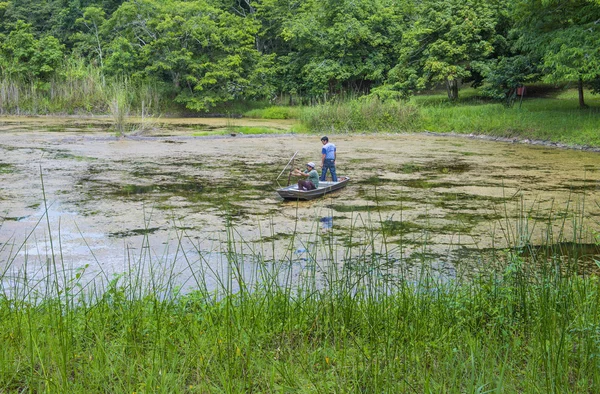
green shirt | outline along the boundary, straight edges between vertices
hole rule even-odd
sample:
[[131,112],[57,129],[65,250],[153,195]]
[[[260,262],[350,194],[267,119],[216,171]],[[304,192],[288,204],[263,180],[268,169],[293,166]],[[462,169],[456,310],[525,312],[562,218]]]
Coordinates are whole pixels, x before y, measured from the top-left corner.
[[306,169],[304,172],[304,173],[308,173],[308,180],[316,187],[314,188],[318,188],[319,184],[319,177],[318,172],[314,169],[312,169],[309,173]]

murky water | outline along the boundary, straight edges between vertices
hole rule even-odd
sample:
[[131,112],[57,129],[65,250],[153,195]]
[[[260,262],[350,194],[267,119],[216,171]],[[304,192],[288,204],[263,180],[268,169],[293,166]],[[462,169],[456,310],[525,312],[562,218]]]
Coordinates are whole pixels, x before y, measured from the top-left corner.
[[[521,242],[536,245],[547,241],[568,242],[573,229],[599,229],[600,157],[598,153],[469,139],[423,135],[330,135],[330,140],[338,146],[338,174],[352,177],[348,188],[310,202],[284,202],[276,195],[275,188],[288,182],[287,173],[275,180],[295,151],[299,151],[295,165],[321,160],[319,135],[243,136],[193,137],[184,120],[171,120],[153,134],[119,140],[103,129],[104,118],[95,123],[72,120],[67,124],[33,120],[0,119],[0,265],[5,267],[7,277],[20,278],[26,271],[28,278],[43,282],[53,265],[88,278],[112,278],[114,274],[148,267],[143,275],[158,278],[177,278],[177,285],[195,287],[198,280],[190,273],[201,264],[210,288],[216,286],[220,272],[227,276],[227,254],[233,251],[264,261],[288,261],[296,278],[313,262],[325,260],[322,250],[333,251],[334,260],[366,271],[365,255],[384,255],[402,270],[418,271],[424,262],[441,276],[452,277],[483,268],[481,256]],[[191,120],[196,129],[224,127],[226,120]],[[291,122],[264,122],[260,126],[288,129]],[[252,277],[255,273],[250,263],[243,274]]]

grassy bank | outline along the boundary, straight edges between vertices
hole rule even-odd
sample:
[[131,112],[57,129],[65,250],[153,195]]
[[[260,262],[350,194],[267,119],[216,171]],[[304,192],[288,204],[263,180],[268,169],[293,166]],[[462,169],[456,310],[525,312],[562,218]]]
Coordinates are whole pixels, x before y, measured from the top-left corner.
[[588,109],[579,109],[575,90],[558,91],[547,97],[525,97],[520,107],[518,102],[514,107],[508,108],[496,103],[489,103],[478,98],[474,89],[463,91],[463,98],[457,104],[450,104],[443,95],[419,96],[411,100],[419,107],[422,117],[421,129],[437,132],[469,134],[482,134],[495,136],[548,141],[579,145],[600,146],[600,135],[598,131],[600,123],[600,100],[598,96],[587,95]]
[[[244,242],[231,229],[221,251],[226,258],[230,274],[218,277],[218,290],[208,291],[205,278],[212,268],[196,264],[189,255],[196,290],[182,295],[169,279],[160,286],[151,280],[142,281],[136,270],[110,280],[84,284],[79,276],[65,277],[60,258],[49,256],[44,288],[31,289],[26,277],[14,278],[3,274],[0,301],[0,392],[158,392],[162,393],[253,392],[474,392],[524,392],[563,393],[596,392],[600,391],[600,281],[579,264],[578,248],[553,248],[562,240],[547,239],[547,253],[521,253],[523,245],[512,245],[495,261],[480,262],[496,269],[467,280],[441,280],[427,268],[436,262],[425,260],[417,279],[403,278],[393,266],[399,262],[384,253],[355,255],[348,248],[346,257],[369,269],[358,273],[337,258],[328,236],[309,240],[308,260],[299,274],[292,252],[284,252],[276,260],[264,261],[261,253],[241,254]],[[10,257],[2,263],[10,265],[14,256],[6,243],[0,247]],[[148,261],[132,261],[132,268],[147,265]],[[255,281],[243,274],[250,265]]]
[[270,112],[276,113],[280,118],[297,118],[302,122],[297,131],[328,133],[420,132],[427,131],[443,133],[478,134],[500,137],[537,140],[584,146],[600,147],[600,97],[586,93],[587,109],[578,108],[577,91],[572,89],[566,90],[543,87],[537,88],[541,93],[534,96],[526,96],[521,102],[517,101],[512,109],[480,97],[476,89],[463,89],[459,100],[453,103],[449,102],[445,93],[414,96],[407,102],[393,102],[387,103],[360,100],[301,108],[272,107],[265,110],[252,110],[248,116],[270,118]]

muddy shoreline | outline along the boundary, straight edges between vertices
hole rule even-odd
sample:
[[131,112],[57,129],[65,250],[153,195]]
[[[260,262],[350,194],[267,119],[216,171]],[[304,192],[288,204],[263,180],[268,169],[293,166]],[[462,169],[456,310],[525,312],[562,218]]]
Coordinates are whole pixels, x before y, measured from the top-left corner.
[[[228,126],[236,127],[242,125],[272,127],[277,130],[282,137],[289,136],[286,132],[298,121],[294,120],[274,120],[237,117],[232,118],[224,116],[206,116],[200,117],[196,116],[184,117],[166,116],[153,120],[157,124],[157,129],[147,134],[150,136],[170,126],[181,127],[202,125],[211,128],[224,128]],[[0,124],[31,124],[40,123],[40,126],[47,125],[61,125],[79,127],[87,125],[100,127],[99,131],[108,131],[112,124],[112,118],[107,115],[84,116],[78,115],[41,115],[37,116],[0,116]],[[457,138],[462,139],[464,138],[478,140],[531,145],[590,152],[600,152],[600,147],[592,146],[568,144],[547,140],[534,140],[520,136],[508,137],[503,137],[486,134],[441,133],[425,130],[415,133],[411,132],[407,133],[400,131],[396,134],[403,135],[422,135]],[[271,136],[258,134],[252,135],[239,134],[240,137],[251,138],[258,138]],[[228,135],[207,135],[205,136],[197,136],[197,138],[228,138]],[[143,135],[126,135],[118,138],[142,139]],[[133,117],[129,119],[133,123],[141,123],[144,119]],[[388,135],[388,132],[375,135]],[[337,133],[341,135],[350,135],[346,133]],[[364,136],[373,134],[355,134]]]
[[428,131],[422,132],[427,135],[462,138],[509,143],[514,143],[530,145],[556,148],[592,152],[600,152],[600,147],[577,145],[573,145],[556,142],[545,140],[535,140],[519,137],[501,137],[484,134],[472,134],[450,133],[439,133]]

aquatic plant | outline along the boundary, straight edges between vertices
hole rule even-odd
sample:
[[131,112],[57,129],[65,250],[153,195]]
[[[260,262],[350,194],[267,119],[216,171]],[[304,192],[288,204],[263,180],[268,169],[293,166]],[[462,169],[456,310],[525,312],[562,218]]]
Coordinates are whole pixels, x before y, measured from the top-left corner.
[[131,98],[127,79],[121,79],[123,80],[118,80],[109,85],[107,94],[109,110],[113,119],[113,127],[119,136],[124,136],[127,130],[129,116],[131,108]]

